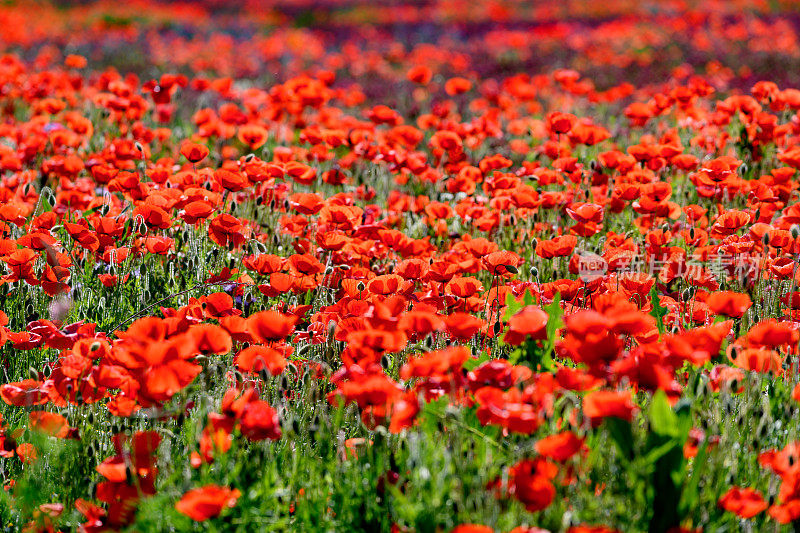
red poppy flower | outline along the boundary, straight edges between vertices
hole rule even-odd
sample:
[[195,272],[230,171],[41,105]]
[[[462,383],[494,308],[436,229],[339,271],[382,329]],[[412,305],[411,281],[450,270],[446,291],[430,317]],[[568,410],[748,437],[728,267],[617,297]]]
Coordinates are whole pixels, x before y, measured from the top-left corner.
[[753,489],[747,488],[732,487],[719,499],[718,503],[721,508],[734,513],[742,518],[748,519],[762,512],[768,507],[767,503],[759,493]]
[[251,315],[247,320],[248,329],[250,333],[262,342],[268,342],[280,340],[285,338],[293,333],[297,321],[297,317],[290,315],[285,315],[276,311],[270,310],[266,310]]
[[505,335],[503,340],[508,343],[514,345],[519,345],[528,340],[542,340],[546,338],[546,327],[548,320],[548,314],[538,307],[534,306],[526,306],[510,318],[508,324],[509,328]]
[[176,503],[175,508],[181,513],[191,518],[196,521],[203,521],[217,516],[226,508],[233,508],[241,494],[239,490],[215,485],[211,484],[201,488],[191,490],[184,494],[180,501]]
[[541,455],[552,459],[559,462],[564,462],[582,449],[583,443],[583,439],[577,437],[570,431],[565,431],[560,433],[552,435],[540,440],[536,443],[536,451]]
[[267,346],[251,346],[238,352],[233,361],[239,370],[250,372],[259,372],[265,369],[272,375],[277,375],[282,373],[287,364],[284,354],[280,350]]
[[719,291],[711,294],[706,300],[706,303],[713,312],[720,315],[724,315],[733,318],[741,318],[748,309],[752,306],[752,302],[750,298],[747,294],[728,291]]
[[554,465],[549,463],[542,458],[531,460],[523,460],[512,467],[509,472],[508,489],[509,494],[521,502],[529,512],[536,512],[547,508],[553,501],[556,493],[552,481],[555,477],[558,470]]
[[190,141],[186,141],[181,145],[180,152],[187,160],[193,163],[198,163],[208,156],[209,152],[207,147]]
[[598,423],[603,418],[613,416],[630,421],[636,408],[632,401],[631,392],[603,391],[589,392],[584,398],[583,403],[583,412],[585,416],[593,420],[593,424]]
[[50,436],[62,438],[67,437],[69,430],[69,426],[67,420],[61,414],[44,411],[34,411],[29,414],[30,429],[41,432]]

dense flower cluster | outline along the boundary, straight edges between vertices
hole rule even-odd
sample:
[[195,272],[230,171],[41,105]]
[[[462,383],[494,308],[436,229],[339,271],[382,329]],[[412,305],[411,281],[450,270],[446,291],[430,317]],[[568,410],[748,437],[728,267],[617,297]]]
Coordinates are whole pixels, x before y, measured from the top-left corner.
[[25,531],[189,530],[195,521],[215,521],[217,528],[394,531],[715,531],[721,528],[800,528],[800,353],[800,97],[798,23],[791,7],[745,1],[694,6],[616,0],[565,12],[558,3],[429,1],[426,5],[280,2],[266,9],[251,0],[229,5],[209,0],[195,4],[95,3],[74,7],[13,3],[0,7],[0,115],[0,340],[4,376],[0,389],[0,517]]

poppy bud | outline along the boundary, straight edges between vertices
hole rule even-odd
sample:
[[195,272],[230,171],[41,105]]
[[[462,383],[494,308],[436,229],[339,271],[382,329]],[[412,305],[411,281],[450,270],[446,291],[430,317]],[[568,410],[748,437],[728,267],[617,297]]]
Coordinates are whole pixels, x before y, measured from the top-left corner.
[[738,167],[737,172],[739,175],[743,175],[748,172],[748,165],[745,163],[743,163]]
[[381,359],[380,363],[382,368],[385,370],[389,369],[391,366],[391,360],[388,356],[388,355],[384,354],[381,358]]
[[501,323],[499,320],[494,323],[493,330],[495,335],[499,334],[500,331],[502,326],[501,327]]
[[767,246],[769,243],[769,235],[770,234],[766,233],[762,236],[762,242],[764,246]]
[[250,153],[245,157],[245,161],[248,163],[252,161],[254,159],[255,155],[255,154]]
[[791,226],[790,231],[793,238],[796,239],[800,236],[800,227],[796,224],[795,224]]
[[359,281],[357,285],[357,289],[359,292],[363,292],[365,288],[365,286],[363,282]]
[[49,365],[44,367],[43,372],[45,378],[49,378],[51,374],[51,368]]
[[518,270],[516,266],[512,265],[504,265],[505,269],[509,272],[513,274],[517,274],[518,272]]
[[136,143],[135,141],[135,147],[139,152],[143,152],[143,147],[141,143],[137,141]]
[[31,367],[29,369],[29,375],[30,379],[34,380],[38,380],[39,379],[39,375],[38,371],[35,368]]
[[538,280],[539,276],[539,271],[537,267],[533,266],[530,269],[530,271],[531,277]]
[[691,229],[690,227],[689,233],[690,239],[693,240],[695,239],[696,232],[694,227],[692,227]]

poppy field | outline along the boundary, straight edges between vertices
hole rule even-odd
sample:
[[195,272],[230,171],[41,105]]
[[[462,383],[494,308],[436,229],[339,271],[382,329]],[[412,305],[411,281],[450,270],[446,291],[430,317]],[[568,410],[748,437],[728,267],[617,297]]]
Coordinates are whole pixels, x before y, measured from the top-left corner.
[[800,531],[800,8],[791,0],[424,1],[294,0],[79,2],[17,0],[0,3],[0,527],[4,531],[293,531],[533,533]]

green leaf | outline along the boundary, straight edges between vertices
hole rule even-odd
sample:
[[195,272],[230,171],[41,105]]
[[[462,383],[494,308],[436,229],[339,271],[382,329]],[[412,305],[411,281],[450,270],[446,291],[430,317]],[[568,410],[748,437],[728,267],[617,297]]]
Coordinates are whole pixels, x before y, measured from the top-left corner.
[[480,365],[490,360],[489,354],[485,351],[483,351],[475,358],[470,358],[466,360],[463,366],[467,371],[471,371]]
[[677,439],[670,439],[665,442],[649,449],[647,453],[643,455],[645,464],[654,464],[677,446],[679,446]]
[[603,423],[624,459],[629,462],[634,459],[633,441],[634,439],[631,424],[629,421],[616,417],[606,417]]
[[668,312],[667,308],[661,305],[660,299],[654,283],[650,292],[652,307],[650,314],[656,319],[658,329],[660,334],[665,333],[664,318]]
[[680,505],[680,512],[684,516],[696,507],[699,495],[698,490],[699,482],[707,465],[706,459],[708,442],[705,438],[700,446],[693,462],[692,473],[682,494]]
[[438,429],[438,424],[450,401],[449,397],[445,395],[428,402],[423,405],[418,416],[420,426],[426,433],[435,434]]
[[513,365],[518,365],[524,354],[522,347],[516,347],[508,356],[508,362]]
[[527,306],[534,305],[536,302],[535,298],[529,289],[526,289],[521,299],[518,299],[514,297],[513,293],[509,292],[506,296],[506,311],[504,315],[504,321],[508,321],[511,317],[522,309]]
[[555,336],[558,330],[564,326],[563,318],[563,311],[560,305],[560,293],[556,293],[553,300],[550,304],[543,307],[543,310],[548,314],[548,321],[546,327],[548,341],[552,347],[555,345]]
[[664,391],[659,389],[653,397],[650,408],[650,425],[653,431],[658,435],[676,437],[680,434],[679,419],[671,407]]

